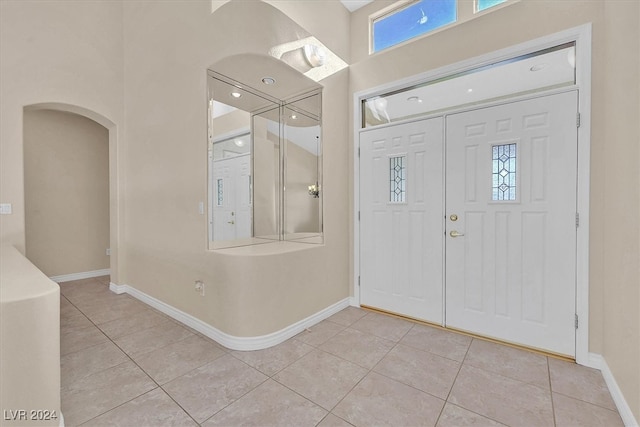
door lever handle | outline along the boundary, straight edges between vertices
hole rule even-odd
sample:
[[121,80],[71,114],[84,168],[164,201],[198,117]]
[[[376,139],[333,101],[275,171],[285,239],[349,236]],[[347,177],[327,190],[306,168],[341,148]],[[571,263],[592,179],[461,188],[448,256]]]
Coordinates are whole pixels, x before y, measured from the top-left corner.
[[454,230],[453,230],[449,233],[452,238],[459,237],[460,237],[464,236],[464,233],[459,233],[458,231]]

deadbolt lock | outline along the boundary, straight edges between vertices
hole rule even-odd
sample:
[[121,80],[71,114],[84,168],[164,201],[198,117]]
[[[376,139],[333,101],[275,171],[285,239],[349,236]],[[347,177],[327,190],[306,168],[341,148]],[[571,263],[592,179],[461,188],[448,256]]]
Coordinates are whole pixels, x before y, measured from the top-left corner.
[[451,216],[450,214],[450,220],[455,222],[456,221],[458,220],[458,216],[456,214],[452,214]]

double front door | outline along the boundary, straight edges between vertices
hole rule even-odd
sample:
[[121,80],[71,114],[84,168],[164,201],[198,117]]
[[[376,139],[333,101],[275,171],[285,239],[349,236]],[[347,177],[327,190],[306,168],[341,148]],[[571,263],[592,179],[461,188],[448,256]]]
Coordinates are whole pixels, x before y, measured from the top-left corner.
[[573,357],[575,348],[577,129],[576,124],[577,92],[567,92],[362,132],[360,136],[360,304],[466,331]]

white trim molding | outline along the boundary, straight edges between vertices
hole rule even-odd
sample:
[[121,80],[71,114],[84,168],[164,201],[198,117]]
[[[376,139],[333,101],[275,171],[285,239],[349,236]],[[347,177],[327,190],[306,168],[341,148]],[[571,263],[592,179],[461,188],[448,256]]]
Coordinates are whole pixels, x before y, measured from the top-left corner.
[[310,316],[280,330],[266,335],[250,337],[239,337],[228,334],[174,307],[128,285],[118,285],[112,282],[109,289],[116,294],[126,293],[146,304],[156,309],[213,340],[227,348],[234,350],[248,351],[265,349],[281,343],[338,312],[350,305],[350,298],[343,299]]
[[613,374],[603,356],[595,353],[589,353],[589,367],[600,370],[614,402],[625,426],[628,427],[639,427],[638,421],[635,418],[633,413],[617,383]]
[[49,279],[55,282],[59,283],[90,278],[110,275],[110,269],[101,269],[103,270],[98,270],[82,272],[63,275],[49,277]]

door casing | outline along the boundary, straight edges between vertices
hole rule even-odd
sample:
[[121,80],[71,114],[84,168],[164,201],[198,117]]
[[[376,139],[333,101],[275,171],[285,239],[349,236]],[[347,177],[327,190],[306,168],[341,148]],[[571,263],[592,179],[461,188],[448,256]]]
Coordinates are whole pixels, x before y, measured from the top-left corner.
[[[407,78],[382,85],[372,89],[355,93],[353,99],[354,122],[353,167],[354,172],[353,187],[353,297],[350,305],[359,306],[360,296],[360,235],[359,231],[360,199],[359,135],[362,130],[358,124],[362,123],[362,113],[360,107],[362,100],[370,97],[420,84],[469,70],[501,60],[516,57],[568,42],[575,42],[576,50],[576,84],[567,88],[542,92],[533,95],[560,93],[567,90],[579,90],[578,112],[579,110],[578,147],[577,207],[579,218],[579,226],[577,230],[576,270],[576,312],[578,324],[576,331],[576,363],[587,366],[597,366],[589,354],[589,200],[591,121],[591,24],[585,24],[580,26],[526,42]],[[481,107],[487,107],[504,103],[527,99],[532,96],[525,95],[512,97],[506,101],[488,102]],[[481,106],[470,108],[451,109],[448,113],[468,111]],[[442,115],[442,113],[405,121],[421,120]],[[399,121],[392,124],[403,123]]]

